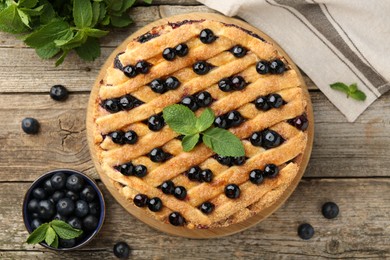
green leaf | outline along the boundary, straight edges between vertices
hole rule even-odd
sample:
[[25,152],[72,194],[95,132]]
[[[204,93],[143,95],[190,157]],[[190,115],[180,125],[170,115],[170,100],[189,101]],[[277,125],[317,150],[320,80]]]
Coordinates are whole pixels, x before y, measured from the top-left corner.
[[366,94],[363,92],[359,90],[357,90],[354,92],[349,94],[350,97],[356,100],[363,101],[366,99]]
[[69,50],[80,46],[85,43],[87,39],[87,35],[83,32],[85,31],[80,30],[74,35],[66,39],[60,40],[56,40],[53,42],[57,45],[55,46],[64,49],[69,49]]
[[199,117],[196,122],[196,127],[199,132],[201,132],[205,130],[210,127],[213,123],[215,118],[214,112],[210,108],[206,108]]
[[20,33],[24,32],[28,30],[28,28],[23,22],[18,12],[17,7],[15,4],[11,4],[6,8],[1,11],[0,12],[0,30],[10,33]]
[[187,106],[175,104],[167,107],[163,109],[163,117],[165,121],[171,129],[180,134],[189,135],[197,133],[195,126],[197,119],[194,113]]
[[213,150],[213,151],[222,156],[232,156],[236,157],[245,155],[244,147],[242,143],[239,138],[227,130],[219,128],[211,128],[203,132],[203,140],[204,144]]
[[71,226],[65,222],[60,220],[54,220],[50,222],[52,227],[60,238],[65,239],[71,239],[79,237],[83,232],[82,230],[76,229]]
[[62,54],[61,55],[57,60],[55,63],[55,65],[56,67],[63,63],[63,62],[69,51],[70,50],[63,50]]
[[41,242],[45,240],[47,229],[48,231],[49,225],[48,223],[45,223],[41,225],[31,233],[27,239],[27,243],[30,244],[36,244]]
[[[98,23],[100,23],[105,19],[107,12],[105,3],[100,3],[100,11],[98,21]],[[109,21],[108,22],[109,24]]]
[[50,245],[53,246],[51,247],[58,248],[59,243],[59,239],[57,234],[55,232],[55,238],[52,244]]
[[27,27],[30,27],[29,23],[30,21],[29,17],[26,13],[19,9],[17,10],[21,20]]
[[74,0],[73,3],[73,13],[74,21],[75,25],[79,28],[82,28],[91,26],[92,22],[92,15],[93,17],[92,10],[92,6],[90,0]]
[[18,4],[18,6],[22,7],[31,8],[32,8],[37,5],[38,1],[39,0],[20,0]]
[[153,0],[143,0],[145,3],[150,4],[151,4]]
[[38,16],[42,14],[44,7],[42,4],[41,6],[39,6],[33,9],[25,8],[19,8],[19,10],[23,11],[25,13],[30,16]]
[[86,42],[79,47],[75,49],[75,50],[79,56],[80,57],[85,60],[90,61],[92,61],[99,57],[101,52],[100,51],[100,44],[98,40],[99,39],[88,37]]
[[132,23],[133,22],[129,15],[126,13],[124,13],[120,16],[111,16],[111,22],[112,26],[119,27],[125,27]]
[[94,1],[92,4],[92,18],[91,27],[93,27],[98,23],[100,15],[100,11],[101,5],[99,2]]
[[110,2],[109,6],[111,10],[116,11],[120,11],[123,4],[123,0],[111,0],[107,2]]
[[54,230],[51,226],[49,226],[46,232],[46,234],[45,241],[47,245],[51,246],[54,241],[56,236],[56,232]]
[[63,39],[64,37],[68,37],[70,30],[69,24],[67,22],[59,20],[55,20],[50,23],[43,26],[38,30],[37,30],[30,34],[25,38],[25,43],[31,47],[35,48],[39,48],[43,47],[49,43],[49,42],[53,42],[54,40]]
[[108,34],[108,31],[106,31],[98,29],[88,28],[84,28],[83,30],[87,36],[98,38],[100,38]]
[[337,82],[329,85],[331,86],[330,87],[335,90],[341,91],[347,94],[349,93],[349,89],[347,85],[341,82]]
[[182,142],[182,146],[184,151],[187,152],[193,149],[196,145],[200,137],[199,133],[198,133],[191,135],[187,135],[183,138]]
[[106,26],[109,25],[111,17],[108,15],[106,16],[102,19],[101,24],[102,25]]
[[41,1],[44,3],[42,12],[40,18],[40,20],[41,24],[47,24],[51,22],[54,18],[56,14],[51,4],[46,0],[43,0],[45,1]]
[[352,83],[349,87],[349,93],[353,93],[357,91],[358,89],[357,85],[355,82],[353,85]]
[[120,12],[122,12],[122,13],[127,11],[136,1],[137,0],[124,0]]
[[60,50],[60,48],[57,48],[54,42],[50,42],[50,43],[40,48],[37,48],[36,51],[37,55],[43,59],[48,59],[54,57]]

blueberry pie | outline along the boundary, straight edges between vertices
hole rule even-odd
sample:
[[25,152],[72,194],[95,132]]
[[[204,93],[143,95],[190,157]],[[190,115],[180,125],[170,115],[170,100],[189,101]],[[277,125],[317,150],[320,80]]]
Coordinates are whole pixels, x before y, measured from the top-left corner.
[[[131,41],[124,52],[118,52],[100,81],[97,94],[90,103],[89,109],[93,110],[90,130],[93,144],[92,151],[102,174],[109,178],[121,196],[143,210],[151,217],[169,225],[198,229],[225,227],[244,221],[270,207],[285,193],[298,174],[301,167],[305,167],[302,157],[308,146],[308,126],[313,123],[308,116],[310,101],[297,71],[277,49],[274,45],[252,32],[235,25],[211,20],[188,20],[159,26]],[[230,157],[217,155],[200,141],[191,152],[184,152],[181,143],[183,136],[173,131],[164,121],[162,109],[173,104],[183,104],[199,115],[205,108],[211,108],[215,114],[214,126],[226,129],[242,140],[246,156]]]

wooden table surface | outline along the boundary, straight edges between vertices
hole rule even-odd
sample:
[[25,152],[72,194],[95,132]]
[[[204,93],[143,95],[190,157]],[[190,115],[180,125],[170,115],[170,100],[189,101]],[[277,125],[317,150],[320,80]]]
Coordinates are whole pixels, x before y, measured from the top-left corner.
[[[89,154],[85,126],[86,108],[90,89],[101,66],[114,48],[130,34],[139,28],[159,18],[176,14],[199,11],[206,12],[212,11],[193,0],[155,0],[152,6],[139,5],[130,11],[136,23],[125,29],[117,29],[102,40],[102,56],[94,62],[82,62],[73,54],[59,67],[55,69],[53,60],[43,61],[36,56],[34,50],[27,47],[12,35],[0,33],[0,250],[0,259],[33,259],[37,258],[54,259],[113,259],[112,246],[119,241],[125,241],[131,246],[133,259],[180,259],[263,258],[307,259],[328,258],[390,258],[390,92],[378,99],[355,123],[348,123],[343,115],[329,102],[308,77],[304,77],[310,89],[315,115],[315,138],[312,156],[307,170],[302,181],[287,203],[268,219],[252,228],[232,236],[208,240],[186,239],[170,236],[154,230],[134,218],[116,203],[101,183],[100,184],[106,199],[107,213],[105,224],[98,236],[88,245],[77,251],[59,253],[25,243],[28,234],[23,225],[21,209],[24,194],[33,180],[45,172],[58,168],[73,168],[98,179]],[[19,125],[24,117],[35,117],[41,122],[41,132],[34,137],[23,133]],[[63,84],[72,92],[67,102],[56,102],[50,99],[48,91],[53,84]],[[321,205],[328,201],[334,201],[340,206],[340,214],[335,220],[327,220],[321,214]],[[311,223],[315,229],[315,236],[308,241],[302,240],[297,236],[297,226],[305,222]]]

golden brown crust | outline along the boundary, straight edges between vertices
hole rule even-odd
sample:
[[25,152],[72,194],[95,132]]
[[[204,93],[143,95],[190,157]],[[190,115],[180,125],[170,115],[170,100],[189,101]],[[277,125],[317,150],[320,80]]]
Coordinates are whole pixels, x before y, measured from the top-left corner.
[[[255,65],[258,60],[269,60],[277,58],[288,64],[273,45],[258,38],[238,27],[211,20],[190,23],[186,23],[177,28],[167,25],[154,28],[153,33],[160,35],[144,43],[135,40],[129,43],[124,53],[120,55],[119,59],[123,65],[134,64],[141,59],[153,64],[148,74],[141,74],[134,78],[127,78],[123,72],[113,66],[108,68],[99,90],[99,96],[94,105],[94,137],[98,159],[103,172],[109,177],[120,194],[132,202],[135,195],[141,193],[151,197],[159,197],[163,203],[162,211],[155,212],[145,209],[151,216],[168,224],[168,215],[175,210],[185,218],[187,228],[206,228],[223,227],[243,221],[269,207],[283,194],[294,179],[300,168],[300,157],[306,148],[307,134],[290,125],[286,121],[305,113],[307,105],[297,73],[292,68],[279,75],[261,75],[256,72]],[[203,144],[199,144],[191,152],[183,152],[180,141],[174,138],[179,135],[166,126],[158,132],[152,132],[142,121],[153,115],[161,112],[164,107],[177,103],[185,96],[193,94],[206,89],[215,100],[210,107],[218,116],[236,108],[247,120],[239,126],[228,130],[243,140],[247,159],[244,165],[228,167],[220,164],[213,158],[214,152]],[[285,141],[279,147],[267,150],[254,146],[246,139],[255,131],[260,131],[269,128],[279,133]],[[117,98],[128,93],[145,103],[129,111],[109,113],[100,106],[101,101],[111,98]],[[277,178],[267,179],[260,185],[252,184],[248,179],[248,173],[254,169],[261,169],[269,162],[278,165],[281,169]],[[264,112],[257,110],[252,102],[256,97],[270,94],[277,93],[281,95],[286,104],[280,108]],[[154,93],[147,85],[151,80],[171,75],[179,79],[181,86],[177,89],[161,94]],[[244,90],[231,92],[221,92],[217,85],[219,80],[233,75],[241,75],[249,83]],[[118,145],[104,135],[117,130],[134,130],[140,136],[136,145]],[[214,177],[211,183],[202,183],[191,181],[183,173],[194,165],[212,170]],[[147,166],[148,174],[143,178],[123,175],[113,167],[129,161]],[[160,56],[164,48],[174,46],[185,41],[191,51],[184,57],[177,58],[174,62],[167,61]],[[163,193],[158,187],[165,180],[171,180],[177,185],[186,186],[187,194],[186,200],[179,200],[172,196]],[[173,157],[162,164],[153,162],[146,156],[151,149],[161,147]],[[202,76],[195,74],[191,68],[192,64],[199,60],[205,60],[216,67],[207,74]],[[198,37],[200,30],[210,28],[219,39],[211,44],[202,44]],[[223,191],[225,186],[230,183],[238,184],[241,190],[240,198],[232,200],[226,197]],[[238,43],[249,50],[246,56],[238,59],[226,51]],[[215,209],[209,216],[201,212],[197,207],[206,200],[215,204]]]

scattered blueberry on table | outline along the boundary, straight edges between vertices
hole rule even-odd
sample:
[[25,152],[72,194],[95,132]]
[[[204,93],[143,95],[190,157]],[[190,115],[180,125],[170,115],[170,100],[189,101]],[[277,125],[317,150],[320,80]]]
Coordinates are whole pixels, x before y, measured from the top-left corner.
[[119,242],[115,244],[113,248],[114,255],[118,258],[123,259],[127,259],[129,257],[131,249],[130,249],[129,245],[125,242]]
[[36,119],[32,118],[23,118],[21,126],[22,126],[22,130],[27,134],[29,134],[33,135],[38,133],[39,131],[40,125],[38,121]]
[[68,90],[62,85],[55,85],[51,87],[50,92],[50,97],[54,100],[59,101],[63,101],[67,99],[68,97]]
[[301,224],[298,228],[298,236],[303,239],[306,240],[308,240],[313,237],[314,233],[314,229],[311,224],[305,223],[303,224]]
[[324,217],[328,219],[332,219],[337,217],[339,213],[339,208],[337,204],[333,202],[326,202],[322,207],[322,213]]

